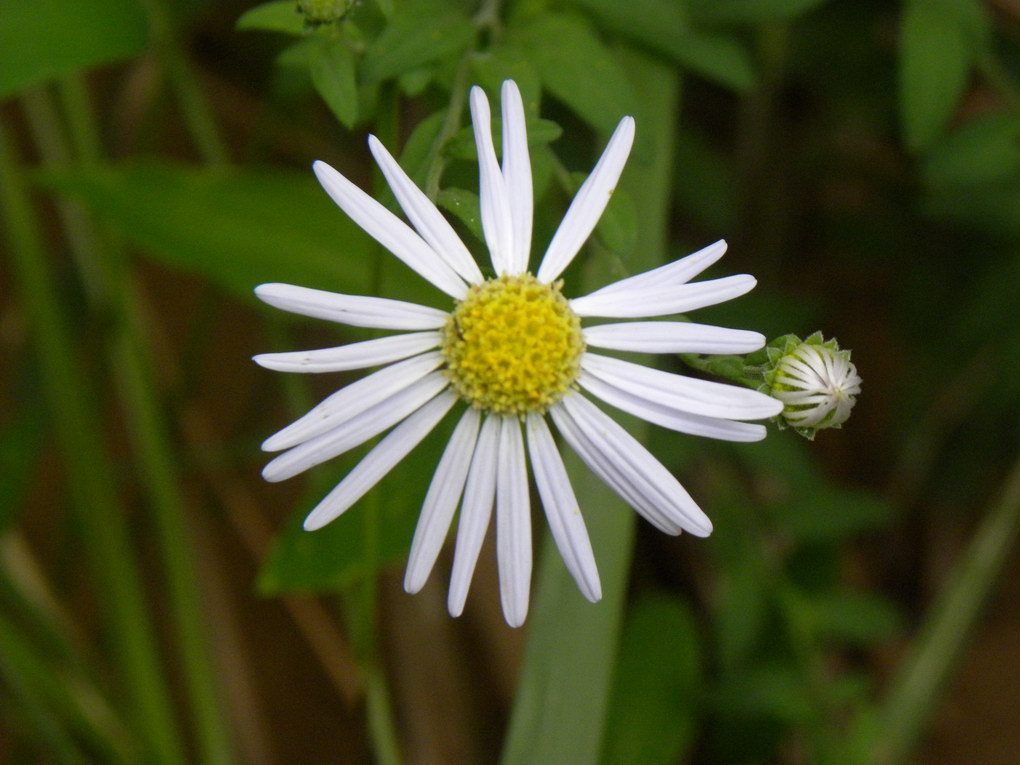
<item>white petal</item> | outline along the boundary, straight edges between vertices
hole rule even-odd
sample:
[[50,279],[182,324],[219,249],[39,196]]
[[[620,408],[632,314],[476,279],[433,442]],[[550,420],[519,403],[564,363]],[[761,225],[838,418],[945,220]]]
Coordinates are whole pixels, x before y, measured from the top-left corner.
[[443,356],[437,351],[423,354],[386,367],[343,388],[325,399],[300,418],[266,440],[261,447],[264,451],[277,451],[292,447],[335,428],[421,379],[443,363]]
[[599,575],[585,524],[561,457],[543,416],[530,412],[526,421],[529,451],[532,470],[552,534],[565,564],[584,596],[591,602],[597,602],[602,597]]
[[418,592],[425,584],[434,565],[447,534],[452,518],[462,494],[478,435],[480,416],[477,410],[469,408],[462,417],[454,431],[438,465],[421,510],[410,552],[404,582],[404,589],[411,594]]
[[659,353],[745,354],[759,349],[765,345],[765,336],[756,332],[694,323],[660,321],[656,322],[635,322],[607,324],[585,328],[583,332],[586,344],[598,347],[626,351]]
[[449,223],[432,202],[407,175],[379,140],[371,134],[368,139],[370,149],[402,209],[417,231],[433,250],[458,274],[472,284],[481,282],[483,278],[475,260]]
[[564,406],[591,441],[619,470],[631,476],[632,483],[647,501],[684,530],[697,536],[708,536],[712,530],[711,522],[670,472],[642,445],[622,427],[581,395],[575,394],[562,399]]
[[601,380],[639,396],[677,410],[705,416],[738,420],[751,420],[772,417],[782,411],[782,403],[762,393],[738,386],[702,380],[657,370],[637,364],[588,352],[582,356],[581,367]]
[[736,442],[756,442],[765,438],[767,431],[763,425],[754,424],[698,415],[670,408],[604,382],[583,370],[578,380],[582,387],[612,406],[652,423],[672,430],[692,435]]
[[512,627],[518,627],[524,623],[528,611],[532,562],[532,555],[529,490],[524,447],[519,420],[513,416],[504,416],[501,422],[496,490],[497,520],[497,554],[502,608],[507,623]]
[[264,302],[284,311],[354,326],[395,330],[416,330],[439,329],[445,325],[449,314],[434,308],[401,301],[372,297],[347,295],[281,283],[270,283],[255,287],[255,295]]
[[566,441],[597,477],[618,494],[633,508],[660,531],[675,536],[682,532],[682,526],[661,510],[655,502],[650,501],[630,473],[589,435],[587,428],[581,426],[562,402],[574,394],[569,394],[556,405],[550,408],[549,413]]
[[503,133],[502,152],[503,156],[502,169],[510,208],[513,231],[512,238],[513,244],[508,272],[515,275],[522,273],[528,268],[532,230],[533,210],[533,189],[531,165],[527,139],[525,113],[521,95],[517,86],[512,80],[506,80],[502,87],[502,117]]
[[289,478],[358,446],[411,414],[447,386],[448,382],[441,372],[436,371],[387,399],[364,411],[330,431],[300,444],[281,454],[264,467],[262,474],[266,481],[277,482]]
[[721,303],[747,293],[754,288],[756,281],[752,276],[744,274],[676,286],[651,284],[618,291],[610,294],[590,295],[570,300],[571,307],[579,316],[586,317],[592,316],[626,318],[638,318],[683,313],[704,307]]
[[323,161],[315,161],[312,167],[320,183],[332,199],[349,217],[382,245],[417,273],[439,289],[459,300],[467,294],[467,286],[433,249],[416,233],[395,215]]
[[408,417],[372,449],[359,463],[312,511],[304,521],[304,530],[313,531],[326,525],[348,509],[372,488],[430,433],[449,411],[458,398],[454,393],[447,391],[437,396]]
[[462,613],[478,557],[489,523],[495,496],[496,474],[498,465],[500,418],[494,415],[488,415],[482,425],[470,466],[461,509],[448,600],[448,611],[455,617]]
[[513,255],[513,223],[509,200],[503,175],[497,160],[492,139],[490,111],[487,99],[481,88],[474,86],[470,93],[470,104],[479,165],[480,208],[482,227],[495,271],[499,276],[509,271]]
[[591,293],[591,296],[606,296],[640,288],[669,285],[678,286],[687,282],[702,272],[720,259],[728,247],[724,239],[676,261],[636,275],[620,280]]
[[628,158],[633,142],[635,127],[633,117],[624,117],[614,132],[606,148],[592,172],[580,188],[566,213],[543,258],[537,276],[540,282],[549,283],[555,280],[567,267],[590,235],[610,200]]
[[403,334],[349,344],[342,346],[317,350],[260,354],[252,359],[262,367],[276,371],[310,373],[325,373],[361,369],[391,363],[438,347],[443,339],[440,332],[429,331]]

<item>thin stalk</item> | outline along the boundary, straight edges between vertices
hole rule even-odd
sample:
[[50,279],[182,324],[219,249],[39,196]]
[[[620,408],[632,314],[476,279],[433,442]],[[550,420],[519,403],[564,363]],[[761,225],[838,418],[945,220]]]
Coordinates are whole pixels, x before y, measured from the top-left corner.
[[907,657],[902,661],[880,715],[871,754],[866,761],[872,765],[893,765],[907,761],[936,709],[944,688],[951,678],[988,597],[999,579],[1020,530],[1020,458],[1018,458],[1001,487],[998,498],[987,512],[971,542],[951,574],[948,582]]
[[[155,377],[143,342],[137,296],[121,250],[112,239],[95,232],[94,271],[104,276],[112,327],[107,339],[107,351],[127,420],[141,474],[141,482],[153,514],[167,581],[171,616],[176,627],[177,647],[183,667],[190,710],[195,724],[199,754],[204,763],[232,762],[233,750],[216,683],[217,673],[209,651],[203,604],[198,583],[185,502],[180,490],[181,480],[174,455],[174,447],[162,414],[163,407],[156,393]],[[94,165],[102,161],[97,125],[89,104],[88,93],[80,76],[71,76],[61,83],[60,92],[76,152],[83,165]]]
[[163,0],[140,0],[148,13],[153,48],[172,88],[175,92],[187,127],[203,160],[210,165],[223,165],[228,163],[229,157],[227,147],[199,85],[193,69],[182,47],[169,10]]
[[144,604],[142,578],[135,559],[122,508],[115,486],[113,467],[99,425],[100,419],[87,374],[79,361],[62,312],[17,154],[0,122],[0,204],[10,244],[9,251],[27,313],[35,335],[44,391],[49,403],[58,441],[63,454],[75,509],[94,573],[96,586],[113,642],[112,654],[120,660],[121,678],[127,689],[140,736],[145,742],[148,762],[183,763],[184,758],[151,624]]

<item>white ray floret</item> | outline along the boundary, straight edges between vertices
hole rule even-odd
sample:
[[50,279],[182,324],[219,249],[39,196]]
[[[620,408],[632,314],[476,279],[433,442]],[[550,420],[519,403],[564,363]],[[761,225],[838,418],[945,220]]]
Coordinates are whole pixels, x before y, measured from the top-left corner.
[[254,290],[258,298],[275,307],[293,313],[359,327],[390,330],[417,330],[438,329],[445,325],[448,314],[437,309],[401,301],[373,297],[345,295],[291,285],[274,283],[261,285]]
[[[679,321],[624,321],[582,326],[582,318],[659,318],[722,302],[747,292],[756,284],[749,274],[691,282],[725,253],[727,243],[721,240],[681,260],[622,280],[570,301],[562,295],[560,276],[587,241],[618,184],[634,141],[634,119],[624,116],[567,211],[533,275],[528,272],[535,203],[524,104],[517,86],[508,80],[502,87],[502,158],[495,151],[488,98],[480,88],[472,88],[469,99],[479,167],[479,199],[484,240],[497,278],[487,280],[453,227],[374,136],[368,145],[410,226],[323,162],[314,163],[315,173],[330,196],[361,227],[418,274],[456,301],[452,311],[377,297],[346,295],[283,284],[262,284],[255,292],[265,303],[296,314],[399,334],[333,348],[255,356],[256,363],[277,371],[321,373],[380,367],[336,392],[264,442],[265,450],[283,450],[262,471],[267,481],[281,481],[382,436],[380,440],[306,518],[305,529],[317,529],[340,516],[370,490],[462,401],[465,407],[439,459],[424,501],[409,556],[404,583],[407,592],[419,592],[428,580],[459,509],[448,597],[449,613],[460,616],[494,511],[501,606],[508,624],[521,626],[528,612],[533,561],[528,463],[554,542],[582,595],[594,603],[603,592],[586,523],[549,423],[595,475],[654,526],[668,534],[709,535],[712,524],[672,474],[651,453],[584,394],[662,427],[693,435],[738,442],[761,440],[764,426],[745,422],[777,415],[783,403],[755,391],[674,374],[593,352],[591,348],[643,353],[748,353],[764,346],[760,333]],[[802,408],[844,404],[804,384],[809,375],[838,375],[838,364],[825,358],[798,359],[789,364],[787,398]]]
[[429,331],[404,334],[360,342],[338,347],[306,351],[259,354],[253,357],[254,361],[265,368],[280,371],[307,373],[326,373],[368,368],[401,360],[438,347],[441,342],[440,332]]
[[352,183],[330,166],[322,161],[316,161],[312,168],[323,187],[337,205],[368,233],[409,267],[432,284],[456,299],[461,299],[466,295],[467,287],[448,264],[413,230],[382,205]]

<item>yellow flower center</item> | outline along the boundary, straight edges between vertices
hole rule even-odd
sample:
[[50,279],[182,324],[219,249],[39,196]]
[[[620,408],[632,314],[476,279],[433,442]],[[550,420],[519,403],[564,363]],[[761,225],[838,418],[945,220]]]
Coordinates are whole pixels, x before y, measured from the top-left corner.
[[517,276],[502,276],[471,287],[468,296],[456,306],[445,326],[442,351],[447,363],[446,371],[456,392],[473,407],[501,414],[522,414],[533,411],[544,412],[564,395],[578,377],[584,345],[579,319],[561,293],[561,282],[548,285],[540,283],[530,273]]

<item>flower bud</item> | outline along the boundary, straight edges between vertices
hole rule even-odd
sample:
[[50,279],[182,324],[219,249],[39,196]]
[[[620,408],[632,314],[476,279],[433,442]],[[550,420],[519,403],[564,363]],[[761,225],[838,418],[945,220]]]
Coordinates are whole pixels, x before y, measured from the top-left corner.
[[785,407],[778,420],[781,426],[784,422],[809,439],[820,429],[840,427],[848,418],[860,392],[862,380],[850,358],[850,350],[840,350],[835,339],[824,341],[820,333],[815,333],[803,341],[793,336],[784,337],[781,348],[770,343],[769,352],[771,372],[766,374],[770,395],[784,403]]

